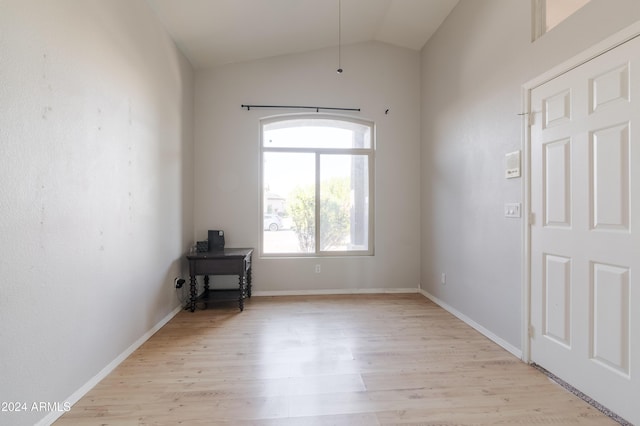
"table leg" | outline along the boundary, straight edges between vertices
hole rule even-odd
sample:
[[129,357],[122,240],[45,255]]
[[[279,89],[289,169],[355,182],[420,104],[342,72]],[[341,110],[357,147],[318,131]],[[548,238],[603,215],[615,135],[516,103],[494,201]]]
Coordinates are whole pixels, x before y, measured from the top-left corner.
[[241,312],[244,310],[244,306],[245,286],[245,277],[243,272],[239,276],[239,308]]
[[251,298],[252,292],[252,269],[250,266],[247,272],[247,295],[250,299]]
[[209,286],[210,278],[208,275],[205,275],[204,278],[204,292],[207,294],[210,288]]
[[190,293],[189,308],[191,312],[195,311],[196,304],[197,288],[196,290],[197,284],[196,278],[193,274],[190,277]]

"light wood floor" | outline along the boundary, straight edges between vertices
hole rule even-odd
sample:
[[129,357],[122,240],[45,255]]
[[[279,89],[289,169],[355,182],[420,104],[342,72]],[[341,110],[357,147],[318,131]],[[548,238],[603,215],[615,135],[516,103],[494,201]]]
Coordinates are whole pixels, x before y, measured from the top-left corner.
[[608,425],[616,423],[554,383],[419,294],[405,295],[376,295],[287,297],[253,297],[240,314],[235,303],[219,303],[212,309],[180,313],[76,404],[55,425],[257,425],[261,426],[370,425]]

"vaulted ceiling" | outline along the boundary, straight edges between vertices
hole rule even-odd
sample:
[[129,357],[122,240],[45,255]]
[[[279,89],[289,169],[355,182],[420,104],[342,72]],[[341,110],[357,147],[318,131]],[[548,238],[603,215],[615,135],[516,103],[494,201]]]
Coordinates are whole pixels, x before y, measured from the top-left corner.
[[280,55],[309,51],[339,45],[339,20],[341,31],[340,36],[342,45],[375,40],[417,50],[421,49],[459,0],[147,0],[175,42],[196,69]]

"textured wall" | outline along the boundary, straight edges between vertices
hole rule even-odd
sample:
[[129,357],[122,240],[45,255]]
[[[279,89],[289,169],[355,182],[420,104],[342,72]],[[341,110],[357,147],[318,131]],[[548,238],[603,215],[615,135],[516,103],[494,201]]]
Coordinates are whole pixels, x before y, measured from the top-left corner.
[[[254,274],[255,291],[297,291],[417,288],[419,284],[419,107],[419,52],[379,43],[363,43],[344,47],[342,53],[343,74],[337,75],[337,49],[329,49],[226,66],[196,73],[196,232],[199,239],[205,238],[207,229],[225,229],[228,246],[249,246],[258,248],[262,222],[260,207],[260,121],[261,117],[300,111],[241,109],[240,104],[312,105],[361,108],[361,112],[353,115],[376,122],[375,214],[375,256],[295,259],[263,259],[256,255]],[[321,264],[321,274],[315,274],[315,264]]]
[[[522,119],[517,115],[522,109],[522,85],[535,77],[640,18],[640,2],[632,0],[594,0],[563,23],[533,43],[531,39],[531,2],[527,0],[462,0],[422,51],[422,240],[421,287],[517,349],[521,346],[522,220],[504,218],[504,203],[523,202],[523,179],[504,179],[505,154],[522,148]],[[441,273],[447,274],[446,285],[441,284]]]
[[[0,1],[0,274],[0,401],[35,402],[63,402],[178,306],[172,279],[185,269],[180,258],[193,239],[192,205],[193,117],[192,69],[160,26],[145,1],[118,0],[106,1],[62,0],[51,2],[28,0]],[[0,424],[29,425],[50,413],[29,410],[25,413],[0,413]]]

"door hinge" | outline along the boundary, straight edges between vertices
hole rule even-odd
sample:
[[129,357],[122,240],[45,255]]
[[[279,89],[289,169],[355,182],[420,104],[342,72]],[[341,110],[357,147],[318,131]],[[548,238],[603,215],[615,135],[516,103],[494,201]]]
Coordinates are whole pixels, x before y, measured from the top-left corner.
[[528,335],[530,339],[533,339],[535,335],[535,330],[533,326],[531,325],[529,325],[528,330]]
[[535,123],[535,113],[534,111],[530,111],[528,115],[528,124],[530,127],[534,125]]
[[530,226],[533,226],[535,223],[535,213],[531,212],[528,216],[528,222]]

